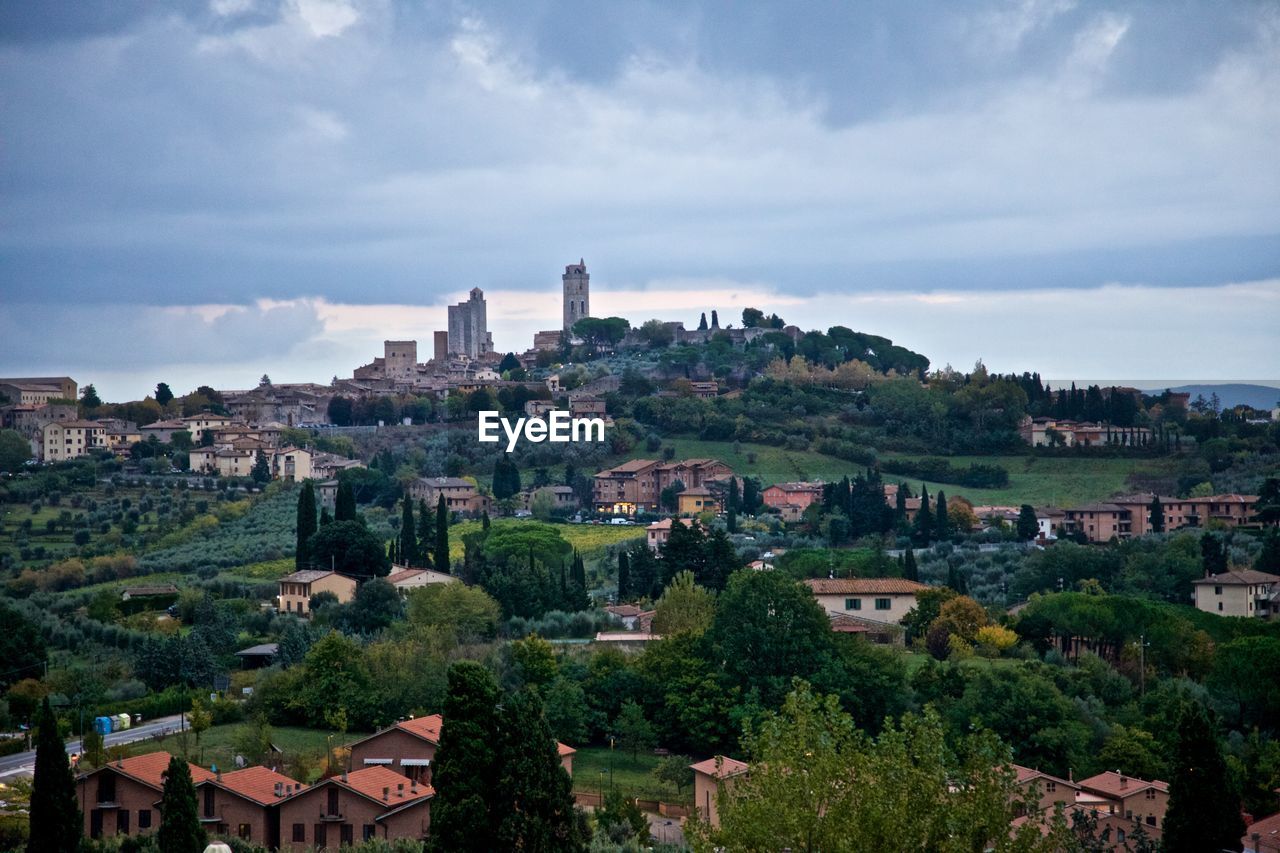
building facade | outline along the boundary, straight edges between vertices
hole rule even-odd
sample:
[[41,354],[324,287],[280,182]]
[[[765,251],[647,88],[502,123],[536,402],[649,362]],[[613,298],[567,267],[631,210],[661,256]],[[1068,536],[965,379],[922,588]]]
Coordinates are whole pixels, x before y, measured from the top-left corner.
[[481,359],[493,350],[492,337],[487,328],[487,308],[481,288],[474,288],[470,291],[468,300],[448,307],[448,330],[447,341],[450,355],[465,356],[474,360]]
[[[121,835],[146,835],[158,830],[160,819],[158,806],[171,756],[166,752],[154,752],[143,755],[120,759],[79,777],[77,781],[77,795],[84,823],[84,835],[93,839]],[[193,764],[190,769],[193,782],[197,784],[214,777],[210,771]]]
[[836,579],[817,578],[804,581],[821,607],[830,614],[849,615],[879,622],[899,624],[901,620],[916,604],[916,593],[929,588],[924,584],[900,578],[858,578]]
[[421,785],[384,767],[373,766],[321,780],[282,802],[280,806],[280,849],[285,851],[332,850],[375,839],[426,839],[430,824],[430,803],[435,791],[428,785]]
[[294,572],[279,579],[278,584],[277,609],[283,613],[291,613],[302,618],[308,618],[310,614],[310,598],[320,592],[329,592],[334,594],[340,603],[349,603],[354,597],[358,583],[352,578],[327,570],[307,569]]
[[415,501],[425,501],[429,509],[435,509],[442,494],[445,499],[446,508],[451,512],[459,512],[477,515],[488,510],[490,505],[490,497],[480,494],[475,483],[465,479],[453,477],[418,478],[409,487],[410,498]]
[[1237,570],[1207,576],[1193,582],[1195,607],[1200,610],[1225,616],[1273,619],[1280,616],[1280,576],[1253,570]]

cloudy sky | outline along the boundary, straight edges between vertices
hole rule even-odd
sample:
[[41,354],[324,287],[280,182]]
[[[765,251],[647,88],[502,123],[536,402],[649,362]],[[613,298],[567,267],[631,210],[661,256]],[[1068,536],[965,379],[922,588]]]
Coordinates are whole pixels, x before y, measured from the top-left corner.
[[584,256],[593,277],[593,313],[695,321],[713,307],[728,321],[752,304],[805,326],[843,325],[888,336],[943,362],[1079,378],[1280,379],[1280,6],[1272,2],[1075,2],[1068,0],[955,3],[626,2],[410,3],[343,0],[52,0],[0,4],[0,375],[68,373],[115,399],[144,394],[161,379],[184,391],[201,382],[244,388],[268,372],[275,381],[326,380],[372,358],[384,337],[417,337],[424,352],[448,305],[476,285],[485,289],[497,346],[521,351],[535,329],[557,327],[562,266]]

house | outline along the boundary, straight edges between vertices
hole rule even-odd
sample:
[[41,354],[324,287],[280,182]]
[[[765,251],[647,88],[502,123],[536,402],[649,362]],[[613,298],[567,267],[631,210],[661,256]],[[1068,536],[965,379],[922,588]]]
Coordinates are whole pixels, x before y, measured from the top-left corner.
[[1064,511],[1063,527],[1070,533],[1082,533],[1089,542],[1107,542],[1114,538],[1127,540],[1131,535],[1132,529],[1130,508],[1109,502],[1096,502],[1068,509]]
[[22,377],[0,378],[0,395],[7,397],[11,403],[19,405],[43,405],[54,399],[77,400],[78,384],[69,377],[60,377]]
[[1280,813],[1256,821],[1246,829],[1246,833],[1241,839],[1243,853],[1280,853]]
[[309,477],[326,480],[334,478],[344,471],[366,467],[360,460],[350,459],[331,453],[306,450],[310,455],[310,472]]
[[1030,809],[1019,816],[1034,818],[1052,817],[1059,804],[1066,811],[1074,806],[1079,787],[1076,783],[1030,768],[1014,764],[1012,768],[1016,775],[1016,781],[1022,795]]
[[632,604],[619,604],[606,606],[605,611],[616,617],[623,625],[626,629],[631,630],[635,628],[638,616],[643,612],[639,606]]
[[426,839],[430,823],[430,803],[435,793],[431,786],[409,779],[381,766],[372,766],[324,779],[285,798],[279,805],[280,849],[300,853],[305,850],[327,848],[333,849],[375,839]]
[[719,395],[719,387],[717,382],[711,381],[692,381],[690,385],[693,395],[699,399],[713,399]]
[[172,419],[170,420],[162,420],[141,426],[138,430],[144,435],[144,440],[153,436],[161,443],[171,443],[174,434],[188,431],[187,423],[180,419]]
[[764,504],[771,507],[780,508],[787,506],[795,506],[802,510],[817,501],[821,501],[824,483],[820,482],[791,482],[772,485],[762,491],[761,496]]
[[102,446],[102,438],[106,428],[95,421],[79,420],[70,421],[52,421],[45,424],[42,429],[39,458],[46,462],[57,462],[86,456],[92,449]]
[[1019,426],[1019,433],[1023,441],[1033,446],[1082,446],[1086,447],[1114,445],[1129,446],[1139,446],[1149,443],[1153,432],[1147,427],[1114,427],[1110,425],[1044,417],[1031,418],[1027,416]]
[[717,798],[721,788],[731,788],[735,778],[747,772],[749,765],[734,759],[718,755],[689,766],[694,772],[694,805],[699,818],[714,827],[719,827]]
[[1280,576],[1253,570],[1240,569],[1205,576],[1193,582],[1194,602],[1197,609],[1224,616],[1251,617],[1270,619],[1280,615]]
[[321,508],[326,509],[333,513],[336,506],[336,496],[339,484],[338,479],[329,479],[315,484],[314,487],[317,498],[318,504]]
[[279,806],[284,799],[302,788],[302,784],[269,768],[254,766],[224,774],[219,772],[195,784],[200,823],[210,834],[236,838],[271,849],[277,849],[280,841]]
[[429,569],[403,567],[392,564],[391,572],[386,579],[403,595],[412,590],[434,584],[452,583],[460,581],[457,577],[450,574]]
[[905,645],[905,630],[899,625],[849,613],[827,612],[831,630],[836,633],[860,635],[868,641],[876,644],[901,646]]
[[682,515],[697,515],[703,512],[720,512],[720,506],[719,501],[705,485],[680,492],[677,497],[678,507],[678,513]]
[[592,395],[578,395],[570,394],[569,410],[572,417],[606,417],[606,400]]
[[679,519],[666,518],[659,521],[652,523],[646,527],[647,544],[652,551],[658,552],[661,548],[668,541],[673,524],[685,524],[685,522]]
[[283,613],[292,613],[303,618],[309,617],[311,597],[320,592],[332,592],[341,604],[350,602],[354,597],[357,586],[356,580],[329,570],[300,570],[280,578],[278,582],[277,610]]
[[536,399],[527,401],[524,405],[524,410],[527,416],[534,418],[541,418],[551,411],[556,410],[556,405],[554,401],[548,400]]
[[[350,745],[350,761],[352,767],[382,767],[393,771],[402,778],[407,778],[421,784],[431,784],[431,763],[439,745],[443,722],[442,715],[434,714],[400,721]],[[557,747],[564,770],[572,776],[573,748],[557,742]]]
[[1168,783],[1161,781],[1147,781],[1112,771],[1107,771],[1077,782],[1079,789],[1076,794],[1076,807],[1090,809],[1102,815],[1113,815],[1124,820],[1140,822],[1146,827],[1160,827],[1163,823],[1168,803]]
[[804,581],[814,595],[819,605],[830,614],[847,614],[878,622],[899,624],[901,620],[916,604],[916,593],[929,588],[924,584],[900,578],[868,578],[824,579],[818,578]]
[[[1257,501],[1257,495],[1222,494],[1213,496],[1193,498],[1180,498],[1160,496],[1161,510],[1164,530],[1169,531],[1185,527],[1202,527],[1211,519],[1232,527],[1243,526],[1251,521]],[[1110,502],[1128,509],[1132,536],[1139,536],[1154,532],[1152,527],[1151,504],[1156,496],[1150,492],[1115,499]]]
[[294,447],[287,447],[279,449],[268,455],[272,478],[289,482],[299,482],[312,478],[312,462],[313,452],[307,449]]
[[491,498],[480,494],[475,483],[469,480],[455,477],[436,477],[432,478],[419,478],[409,485],[410,498],[416,501],[425,501],[430,509],[436,507],[440,496],[444,496],[447,509],[451,512],[457,512],[478,515],[489,510]]
[[654,460],[636,459],[595,474],[593,502],[597,511],[633,516],[639,510],[657,511],[662,491],[678,482],[688,491],[734,474],[728,466],[718,460],[701,458],[661,463]]
[[184,425],[185,429],[190,432],[194,443],[199,444],[203,442],[205,433],[209,433],[211,437],[218,431],[227,428],[236,422],[232,417],[211,412],[202,412],[197,414],[184,417],[180,419]]
[[[158,803],[161,798],[164,780],[171,758],[170,753],[159,751],[117,760],[77,778],[77,795],[84,822],[84,835],[94,839],[119,835],[144,835],[155,831],[159,825]],[[189,766],[193,781],[198,784],[214,776],[211,772],[194,764]]]
[[521,509],[530,510],[535,496],[540,492],[547,494],[551,498],[552,510],[571,510],[577,506],[577,499],[572,487],[563,485],[553,485],[528,489],[521,492],[517,496]]
[[253,646],[238,651],[234,654],[240,659],[242,669],[256,669],[270,665],[279,653],[279,643],[266,643]]

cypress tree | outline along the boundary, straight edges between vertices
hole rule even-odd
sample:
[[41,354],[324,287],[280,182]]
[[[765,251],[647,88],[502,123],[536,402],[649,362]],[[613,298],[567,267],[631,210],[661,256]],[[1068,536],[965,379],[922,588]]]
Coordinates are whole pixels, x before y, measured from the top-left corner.
[[481,522],[483,531],[489,531],[491,524],[491,519],[486,509],[482,514]]
[[312,481],[308,479],[304,482],[300,492],[297,505],[296,530],[295,567],[298,570],[309,568],[311,562],[308,544],[310,538],[317,531],[316,508],[316,499]]
[[322,507],[320,513],[319,526],[322,527],[332,523],[333,518],[327,507]]
[[437,791],[432,807],[429,849],[443,853],[486,853],[503,847],[495,836],[495,823],[504,817],[493,807],[501,769],[498,748],[501,740],[495,712],[499,692],[492,675],[481,665],[471,660],[452,664],[448,672],[440,743],[436,752],[432,783]]
[[400,564],[408,566],[416,566],[419,562],[417,556],[417,537],[412,502],[406,496],[403,501],[401,527],[397,551],[400,559]]
[[451,564],[449,553],[449,515],[444,494],[440,493],[437,504],[435,531],[436,531],[435,558],[436,570],[449,574]]
[[939,491],[936,502],[936,519],[935,528],[936,534],[939,539],[944,539],[949,537],[951,532],[951,526],[947,508],[945,492]]
[[700,321],[698,326],[698,330],[707,330],[708,328],[707,320],[705,312],[701,313]]
[[921,494],[921,502],[915,518],[915,536],[920,544],[927,545],[933,537],[934,516],[930,507],[927,488],[922,485]]
[[1150,524],[1152,532],[1160,533],[1164,531],[1165,523],[1163,510],[1159,496],[1157,495],[1153,497],[1150,506]]
[[625,550],[621,550],[618,556],[618,585],[617,599],[620,604],[630,595],[630,570],[628,554]]
[[903,575],[905,579],[918,582],[919,578],[918,567],[914,555],[913,549],[908,547],[904,553],[903,570]]
[[1222,753],[1214,721],[1199,704],[1188,702],[1183,708],[1177,726],[1173,774],[1170,782],[1168,807],[1164,824],[1164,849],[1169,853],[1198,853],[1202,851],[1236,849],[1245,828],[1241,817],[1239,799],[1233,791],[1229,771]]
[[1018,539],[1022,541],[1029,541],[1037,537],[1039,530],[1039,524],[1034,507],[1028,504],[1023,504],[1020,508],[1016,529]]
[[435,532],[434,515],[429,509],[425,500],[420,498],[418,506],[418,517],[416,531],[419,537],[417,551],[419,559],[424,567],[430,568],[433,564],[431,556],[435,541]]
[[737,478],[731,475],[728,490],[726,524],[728,532],[733,533],[737,533],[737,514],[739,498]]
[[586,845],[580,835],[575,813],[571,781],[560,760],[555,740],[543,714],[542,702],[532,690],[526,689],[503,700],[501,714],[500,773],[497,792],[498,805],[494,818],[498,820],[495,849],[530,851],[583,851]]
[[334,521],[358,521],[356,502],[353,489],[347,481],[340,481],[336,496],[334,516]]
[[76,853],[79,847],[82,829],[82,816],[77,803],[74,778],[53,711],[47,696],[42,701],[37,726],[35,769],[30,804],[30,833],[26,849],[28,853]]
[[172,756],[166,773],[160,804],[160,825],[157,837],[160,849],[167,853],[202,853],[207,841],[206,833],[199,821],[195,789],[187,762],[176,756]]
[[1207,532],[1202,535],[1200,544],[1201,548],[1203,568],[1207,574],[1219,574],[1228,570],[1228,560],[1221,539],[1212,533]]

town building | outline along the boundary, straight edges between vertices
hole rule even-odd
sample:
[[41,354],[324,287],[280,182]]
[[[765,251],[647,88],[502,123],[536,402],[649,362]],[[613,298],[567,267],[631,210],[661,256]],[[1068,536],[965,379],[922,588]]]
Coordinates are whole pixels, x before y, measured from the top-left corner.
[[790,482],[771,485],[762,491],[761,495],[764,505],[778,510],[782,515],[784,521],[793,522],[799,520],[805,509],[812,504],[822,500],[824,483],[820,482]]
[[278,579],[277,610],[282,613],[291,613],[302,618],[310,618],[310,597],[320,592],[331,592],[337,597],[339,603],[348,603],[353,599],[358,585],[355,579],[329,570],[307,569],[294,572]]
[[227,773],[217,772],[195,784],[200,824],[211,834],[235,838],[271,849],[278,849],[280,841],[279,806],[285,798],[302,789],[302,785],[289,777],[265,767],[254,766]]
[[1256,821],[1247,828],[1245,834],[1241,839],[1243,853],[1280,853],[1280,813]]
[[475,483],[469,480],[453,477],[433,477],[431,478],[419,478],[409,485],[409,496],[415,501],[426,501],[428,508],[435,508],[442,494],[448,511],[478,515],[489,510],[491,500],[488,496],[480,494]]
[[202,412],[197,414],[181,418],[186,430],[191,433],[192,439],[195,444],[201,444],[204,440],[205,432],[209,433],[211,438],[218,430],[226,429],[236,422],[233,417],[209,412]]
[[[93,839],[123,835],[145,835],[154,832],[160,824],[158,804],[162,794],[164,780],[171,758],[169,753],[160,751],[113,761],[102,767],[81,775],[77,778],[77,796],[84,823],[84,835]],[[189,769],[196,785],[214,776],[210,771],[192,764]]]
[[694,804],[698,818],[718,828],[719,822],[717,799],[721,789],[732,789],[734,779],[746,773],[750,766],[744,762],[719,755],[691,765],[694,775]]
[[38,458],[45,462],[59,462],[86,456],[93,449],[102,446],[102,438],[105,433],[105,427],[94,421],[80,420],[54,421],[46,423],[42,429],[42,436]]
[[916,593],[929,588],[924,584],[900,578],[817,578],[804,581],[815,597],[819,605],[830,614],[844,614],[880,622],[899,624],[904,616],[916,606]]
[[1193,582],[1194,603],[1198,610],[1224,616],[1245,617],[1272,619],[1280,617],[1280,576],[1250,569],[1238,569],[1216,574],[1210,574]]
[[492,337],[487,328],[487,308],[481,288],[473,288],[469,293],[469,300],[448,307],[448,350],[450,355],[465,356],[473,360],[480,360],[493,351]]
[[1063,527],[1068,533],[1081,533],[1090,542],[1109,542],[1112,538],[1125,539],[1131,536],[1132,528],[1130,508],[1110,502],[1095,502],[1064,510]]
[[287,797],[279,804],[280,849],[294,853],[315,849],[334,849],[376,839],[426,839],[430,824],[430,804],[435,792],[430,785],[420,784],[384,767],[371,766],[324,779]]
[[681,515],[696,515],[706,512],[718,513],[720,509],[720,503],[716,496],[705,486],[700,486],[691,489],[687,489],[679,493],[677,497],[677,512]]
[[1143,446],[1151,441],[1152,431],[1145,427],[1114,427],[1110,425],[1044,417],[1031,418],[1027,416],[1019,425],[1019,433],[1023,440],[1032,446],[1059,447],[1098,447],[1111,445],[1128,446]]
[[[1106,542],[1114,538],[1123,539],[1152,533],[1151,505],[1154,495],[1143,493],[1066,509],[1061,520],[1062,527],[1069,533],[1082,533],[1090,542]],[[1165,531],[1205,526],[1211,520],[1236,528],[1251,522],[1257,500],[1254,495],[1223,494],[1213,496],[1190,498],[1160,497]]]
[[1067,811],[1074,806],[1079,786],[1073,782],[1038,770],[1018,765],[1013,765],[1020,794],[1027,801],[1028,809],[1018,816],[1023,819],[1040,820],[1053,817],[1058,806]]
[[1168,803],[1169,794],[1168,783],[1161,781],[1147,781],[1112,771],[1107,771],[1077,782],[1079,789],[1076,794],[1076,807],[1093,810],[1101,815],[1115,816],[1124,820],[1140,822],[1147,828],[1159,828],[1163,823]]
[[658,552],[661,548],[668,541],[673,524],[684,524],[685,522],[679,519],[665,518],[650,524],[646,528],[647,545],[653,552]]
[[415,589],[431,585],[458,582],[458,578],[450,574],[429,569],[398,566],[393,564],[391,573],[385,578],[403,595]]
[[597,511],[630,516],[641,510],[654,511],[658,509],[662,491],[678,482],[688,491],[725,479],[734,474],[728,466],[718,460],[701,458],[669,462],[641,459],[633,460],[595,474],[593,500]]
[[61,377],[30,377],[0,378],[0,396],[7,397],[10,404],[40,406],[47,404],[52,400],[76,401],[77,397],[78,387],[76,382],[69,377]]
[[154,437],[161,443],[170,443],[177,432],[188,432],[188,425],[182,419],[167,419],[140,426],[139,431],[143,434],[144,440]]
[[562,330],[545,330],[543,331],[535,332],[533,342],[533,349],[540,351],[554,351],[560,348],[562,341]]
[[540,493],[548,495],[553,510],[568,511],[577,507],[578,503],[573,487],[561,485],[552,485],[527,489],[516,495],[522,510],[531,510],[535,497]]
[[[570,331],[578,320],[590,316],[590,277],[586,269],[584,260],[580,259],[579,263],[567,265],[562,279],[563,293],[563,331]],[[537,342],[535,337],[535,348]]]

